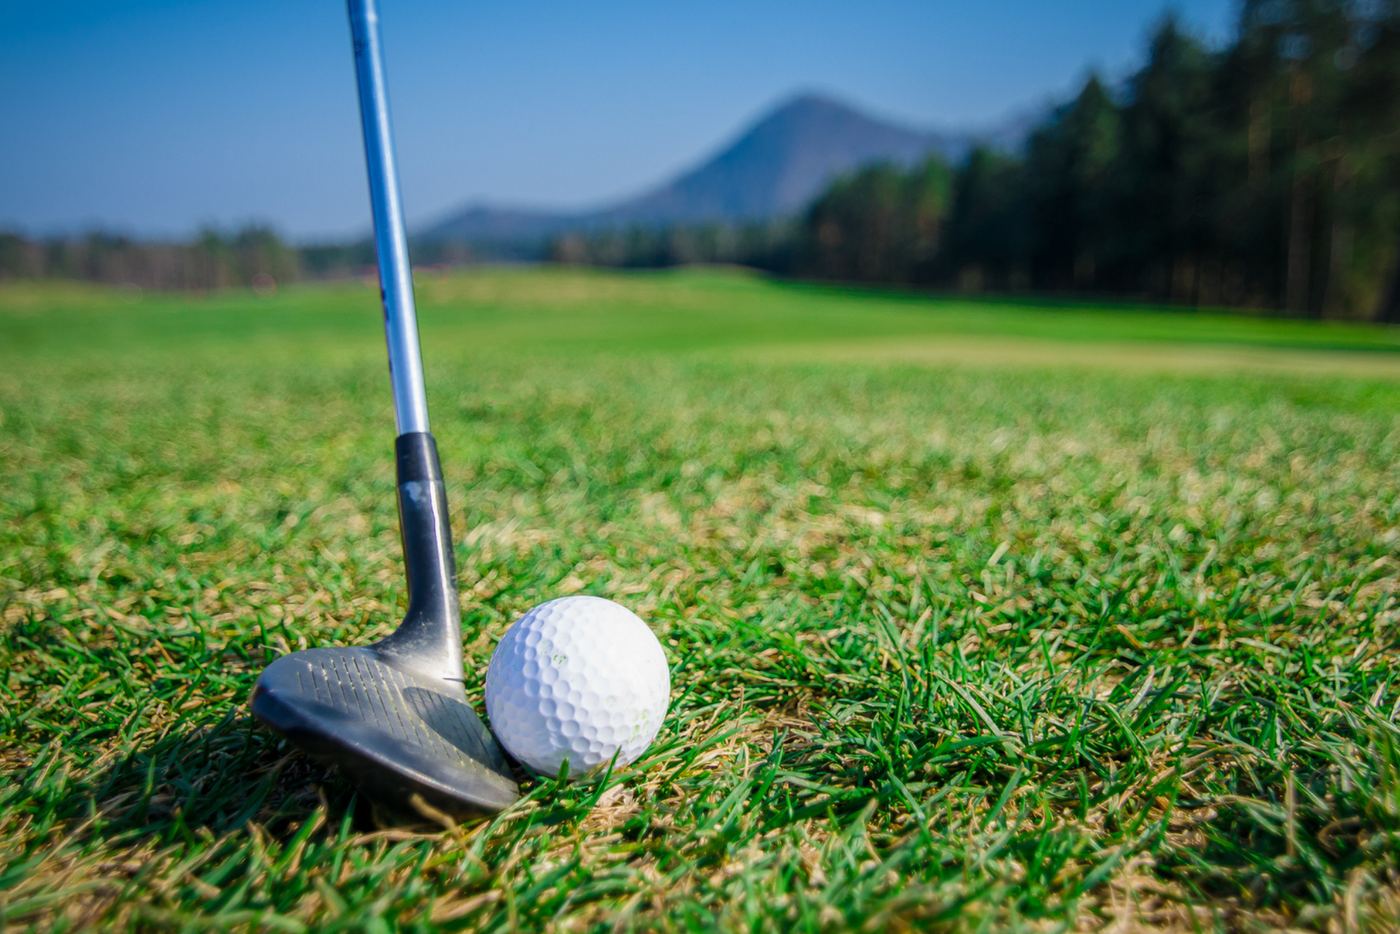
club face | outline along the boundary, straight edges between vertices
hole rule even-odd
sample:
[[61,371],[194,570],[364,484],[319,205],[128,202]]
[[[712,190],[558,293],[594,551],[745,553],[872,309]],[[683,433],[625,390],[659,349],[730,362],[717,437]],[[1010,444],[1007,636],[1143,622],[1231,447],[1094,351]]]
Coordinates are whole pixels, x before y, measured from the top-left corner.
[[253,690],[252,710],[259,719],[315,757],[337,764],[378,804],[401,813],[424,812],[414,799],[455,818],[497,812],[516,800],[519,792],[500,749],[466,699],[462,683],[416,672],[369,647],[314,648],[284,656],[266,668]]

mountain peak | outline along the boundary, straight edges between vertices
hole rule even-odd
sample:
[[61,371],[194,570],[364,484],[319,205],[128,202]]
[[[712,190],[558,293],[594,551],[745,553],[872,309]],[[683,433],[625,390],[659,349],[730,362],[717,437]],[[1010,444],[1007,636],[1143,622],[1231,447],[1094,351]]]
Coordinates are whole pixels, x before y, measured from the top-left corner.
[[813,89],[798,92],[779,102],[768,110],[755,122],[754,126],[776,119],[844,118],[879,123],[877,119],[862,111],[857,105],[834,94]]
[[904,127],[869,116],[850,104],[819,91],[804,91],[776,105],[710,157],[659,188],[600,211],[579,215],[510,211],[493,212],[479,208],[459,212],[427,232],[428,237],[474,241],[519,239],[528,233],[540,238],[571,230],[594,230],[617,227],[765,221],[791,215],[801,210],[837,176],[874,162],[892,162],[906,166],[935,153],[951,159],[960,157],[971,142],[965,134],[943,134]]
[[943,137],[882,122],[828,96],[807,92],[785,101],[767,113],[713,157],[659,189],[602,213],[612,220],[651,224],[683,222],[764,220],[798,211],[837,175],[878,160],[906,164],[946,148]]
[[769,118],[787,113],[824,112],[831,111],[863,116],[854,106],[832,95],[817,90],[808,90],[796,94],[771,109],[768,113]]

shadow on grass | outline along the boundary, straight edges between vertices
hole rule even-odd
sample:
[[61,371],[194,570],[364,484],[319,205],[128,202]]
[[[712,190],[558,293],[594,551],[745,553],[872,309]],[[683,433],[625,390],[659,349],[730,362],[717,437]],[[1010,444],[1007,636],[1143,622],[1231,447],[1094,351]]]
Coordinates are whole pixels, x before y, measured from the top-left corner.
[[346,812],[354,805],[354,789],[333,770],[315,762],[270,733],[239,705],[228,710],[221,719],[167,732],[152,741],[124,750],[104,767],[101,756],[89,771],[76,764],[65,746],[55,743],[47,747],[19,780],[21,799],[28,798],[31,816],[46,823],[80,822],[105,838],[119,836],[130,846],[223,835],[255,823],[275,834],[304,819],[323,802],[334,812]]

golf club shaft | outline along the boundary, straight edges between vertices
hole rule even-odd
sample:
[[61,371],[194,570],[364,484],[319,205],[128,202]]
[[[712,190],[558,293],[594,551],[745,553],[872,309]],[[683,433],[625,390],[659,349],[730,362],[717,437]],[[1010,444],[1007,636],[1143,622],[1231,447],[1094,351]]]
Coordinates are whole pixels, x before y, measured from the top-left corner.
[[347,0],[353,40],[384,316],[398,434],[429,431],[429,427],[412,282],[390,121],[376,0]]
[[460,615],[446,491],[436,446],[429,429],[412,285],[390,125],[376,0],[347,0],[352,32],[397,427],[396,452],[400,524],[409,589],[409,606],[404,621],[393,634],[375,645],[380,656],[397,658],[401,663],[452,681],[462,679]]

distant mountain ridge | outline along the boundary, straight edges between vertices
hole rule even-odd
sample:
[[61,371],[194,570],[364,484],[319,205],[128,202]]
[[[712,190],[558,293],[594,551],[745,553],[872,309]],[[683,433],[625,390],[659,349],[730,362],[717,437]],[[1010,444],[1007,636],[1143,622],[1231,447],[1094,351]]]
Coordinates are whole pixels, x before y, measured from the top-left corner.
[[[713,222],[751,222],[775,219],[798,212],[838,175],[874,162],[887,161],[907,166],[935,153],[955,161],[981,139],[1000,146],[1017,145],[1025,134],[1015,125],[980,134],[915,130],[873,118],[844,103],[822,95],[804,94],[787,101],[760,119],[716,155],[659,188],[598,211],[575,213],[504,209],[478,205],[454,213],[419,233],[422,238],[473,243],[537,240],[573,231],[590,231],[633,226],[695,225]],[[1021,118],[1016,123],[1029,126],[1032,121]]]
[[878,160],[908,165],[933,152],[952,153],[960,148],[961,141],[937,133],[922,133],[872,119],[850,107],[827,98],[807,94],[790,101],[766,116],[715,157],[653,192],[601,213],[602,218],[645,223],[703,220],[741,221],[761,220],[794,212],[804,206],[836,175]]

